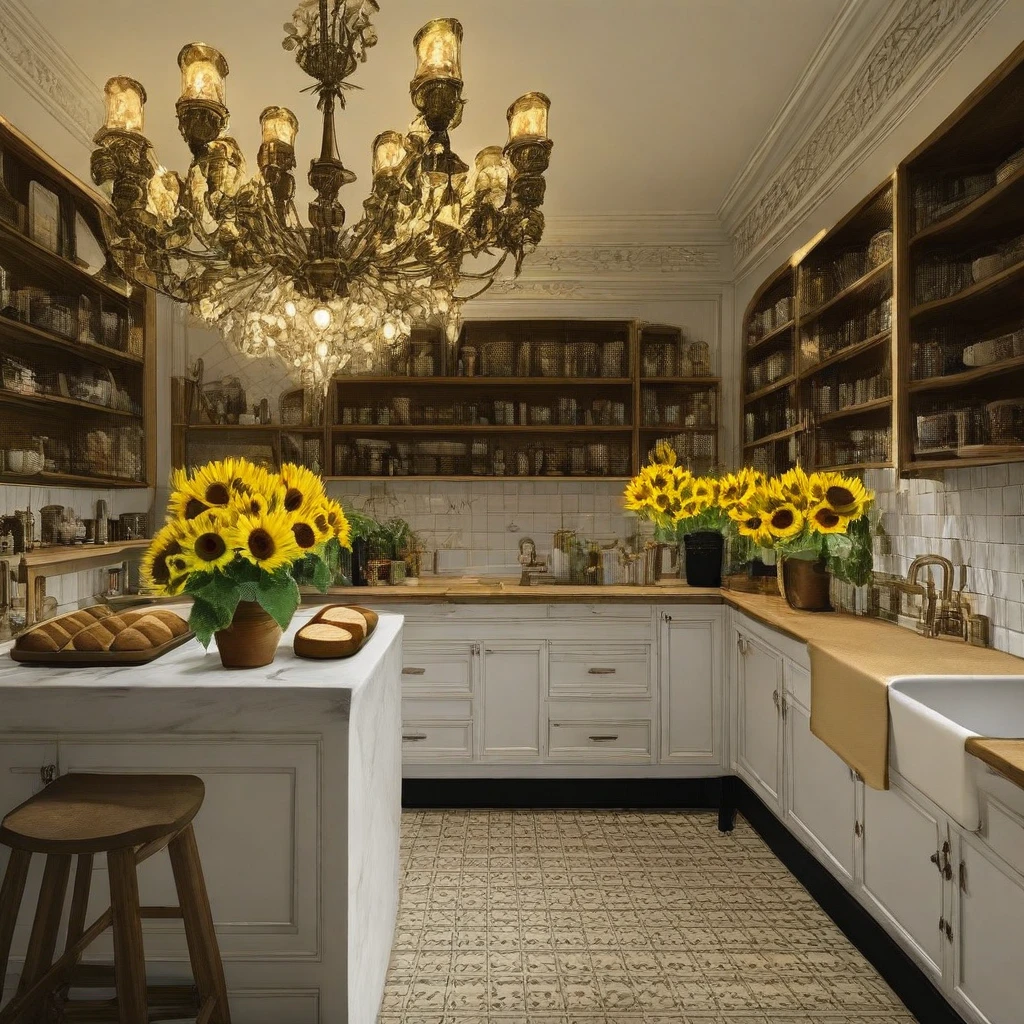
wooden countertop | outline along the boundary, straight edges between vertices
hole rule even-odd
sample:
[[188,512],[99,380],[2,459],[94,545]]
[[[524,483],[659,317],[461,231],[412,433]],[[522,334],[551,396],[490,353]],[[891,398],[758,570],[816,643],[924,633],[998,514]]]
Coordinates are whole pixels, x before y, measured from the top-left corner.
[[986,763],[1019,787],[1024,788],[1024,738],[1016,739],[977,737],[969,737],[965,744],[966,751]]

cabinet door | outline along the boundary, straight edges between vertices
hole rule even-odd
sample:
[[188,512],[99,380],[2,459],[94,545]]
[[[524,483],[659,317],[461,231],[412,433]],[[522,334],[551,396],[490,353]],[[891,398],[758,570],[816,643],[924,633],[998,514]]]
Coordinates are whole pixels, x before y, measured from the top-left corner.
[[482,688],[483,704],[481,749],[484,757],[490,760],[537,760],[541,753],[541,728],[540,717],[541,695],[546,689],[547,650],[544,641],[502,641],[484,643],[482,659]]
[[782,746],[781,737],[782,657],[758,638],[736,627],[736,649],[737,665],[735,695],[736,699],[737,736],[736,765],[738,772],[776,813],[781,813]]
[[856,847],[856,783],[848,766],[810,732],[810,713],[788,696],[784,707],[785,732],[786,824],[821,861],[847,884],[853,884]]
[[[205,782],[205,798],[194,824],[221,949],[226,960],[275,957],[290,959],[320,956],[319,865],[320,750],[318,737],[283,736],[199,738],[159,735],[60,740],[60,771],[196,774]],[[157,854],[138,868],[142,904],[165,906],[177,903],[167,854]],[[146,954],[175,961],[186,952],[180,921],[145,921]],[[90,903],[90,921],[108,905],[105,857],[96,857]],[[109,931],[90,951],[110,952]]]
[[1024,975],[1012,966],[1011,953],[1024,947],[1024,882],[1013,869],[1001,864],[972,836],[963,835],[959,841],[959,870],[953,878],[956,910],[953,922],[955,986],[956,992],[976,1009],[981,1019],[992,1024],[1019,1024],[1024,1006]]
[[703,609],[692,616],[682,609],[662,614],[660,648],[661,712],[661,761],[665,763],[683,763],[717,765],[723,764],[722,737],[722,676],[723,614],[720,608],[709,612]]
[[925,969],[937,980],[942,976],[943,946],[947,941],[939,924],[945,921],[943,894],[945,882],[940,866],[944,861],[943,844],[948,841],[945,827],[938,819],[915,803],[898,788],[881,791],[865,786],[862,831],[863,855],[863,894],[867,905],[903,942]]
[[[4,734],[0,739],[0,818],[41,790],[44,784],[43,778],[46,771],[51,768],[56,772],[57,756],[56,739],[26,739]],[[17,921],[8,969],[12,976],[20,969],[20,961],[24,954],[32,924],[45,857],[36,855],[32,860],[28,878]],[[6,846],[0,845],[0,880],[6,872],[10,851]],[[9,997],[14,991],[5,985],[4,990]]]

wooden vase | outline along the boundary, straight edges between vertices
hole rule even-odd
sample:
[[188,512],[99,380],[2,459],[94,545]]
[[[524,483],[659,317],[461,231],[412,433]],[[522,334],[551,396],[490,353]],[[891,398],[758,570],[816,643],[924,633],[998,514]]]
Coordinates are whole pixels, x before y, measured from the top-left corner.
[[237,606],[231,625],[215,633],[217,645],[223,666],[227,668],[252,668],[265,666],[273,662],[282,633],[281,626],[256,602],[240,602]]
[[809,611],[831,611],[830,594],[830,577],[825,559],[816,560],[793,558],[782,558],[780,568],[779,583],[788,604],[794,609]]

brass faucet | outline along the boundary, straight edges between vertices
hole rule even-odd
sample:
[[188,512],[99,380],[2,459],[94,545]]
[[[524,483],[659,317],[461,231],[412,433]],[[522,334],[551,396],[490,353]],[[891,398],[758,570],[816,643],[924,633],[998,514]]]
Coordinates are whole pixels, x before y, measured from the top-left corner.
[[[911,585],[917,584],[921,569],[925,567],[938,566],[942,571],[940,598],[936,599],[934,585],[928,572],[928,600],[918,627],[922,635],[932,637],[948,632],[950,621],[953,617],[959,618],[959,610],[955,615],[952,605],[953,563],[943,556],[932,554],[915,557],[909,568],[907,578]],[[963,635],[962,622],[955,635]]]

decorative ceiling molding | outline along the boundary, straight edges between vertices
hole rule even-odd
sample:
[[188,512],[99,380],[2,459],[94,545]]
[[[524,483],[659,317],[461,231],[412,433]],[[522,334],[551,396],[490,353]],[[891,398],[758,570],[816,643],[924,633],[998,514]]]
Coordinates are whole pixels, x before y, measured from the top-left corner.
[[[787,153],[784,163],[775,165],[753,198],[746,199],[754,178],[743,174],[730,191],[721,216],[733,236],[735,268],[738,277],[781,242],[813,208],[818,207],[889,134],[966,44],[1003,5],[1006,0],[893,0],[873,46],[863,48],[863,59],[848,70],[840,91],[823,94],[834,97],[798,145],[792,146],[786,125],[777,121],[753,161],[772,166],[769,156],[781,150]],[[818,83],[828,60],[811,68],[786,106],[790,117],[796,116],[802,98]],[[854,4],[842,10],[831,35],[846,25],[861,25]],[[834,56],[833,74],[842,66],[843,60]]]
[[82,70],[65,49],[58,45],[52,36],[31,12],[24,0],[0,0],[0,67],[7,71],[28,93],[37,97],[44,108],[67,129],[73,137],[90,149],[96,125],[103,123],[102,91]]
[[674,301],[698,298],[721,301],[722,289],[713,282],[687,279],[671,275],[664,275],[660,278],[643,277],[611,279],[598,277],[536,279],[525,275],[513,280],[501,278],[479,298],[472,300],[470,305],[474,310],[492,304],[523,300],[527,301],[544,300],[605,302],[614,303],[649,301]]
[[697,270],[712,270],[721,268],[721,252],[716,248],[673,245],[641,245],[623,246],[607,245],[585,246],[543,245],[526,259],[525,266],[531,270],[546,270],[561,274],[579,272],[589,274],[679,274]]
[[544,243],[550,245],[705,245],[730,247],[732,243],[716,213],[702,212],[663,212],[651,214],[623,213],[606,213],[591,215],[546,215]]

